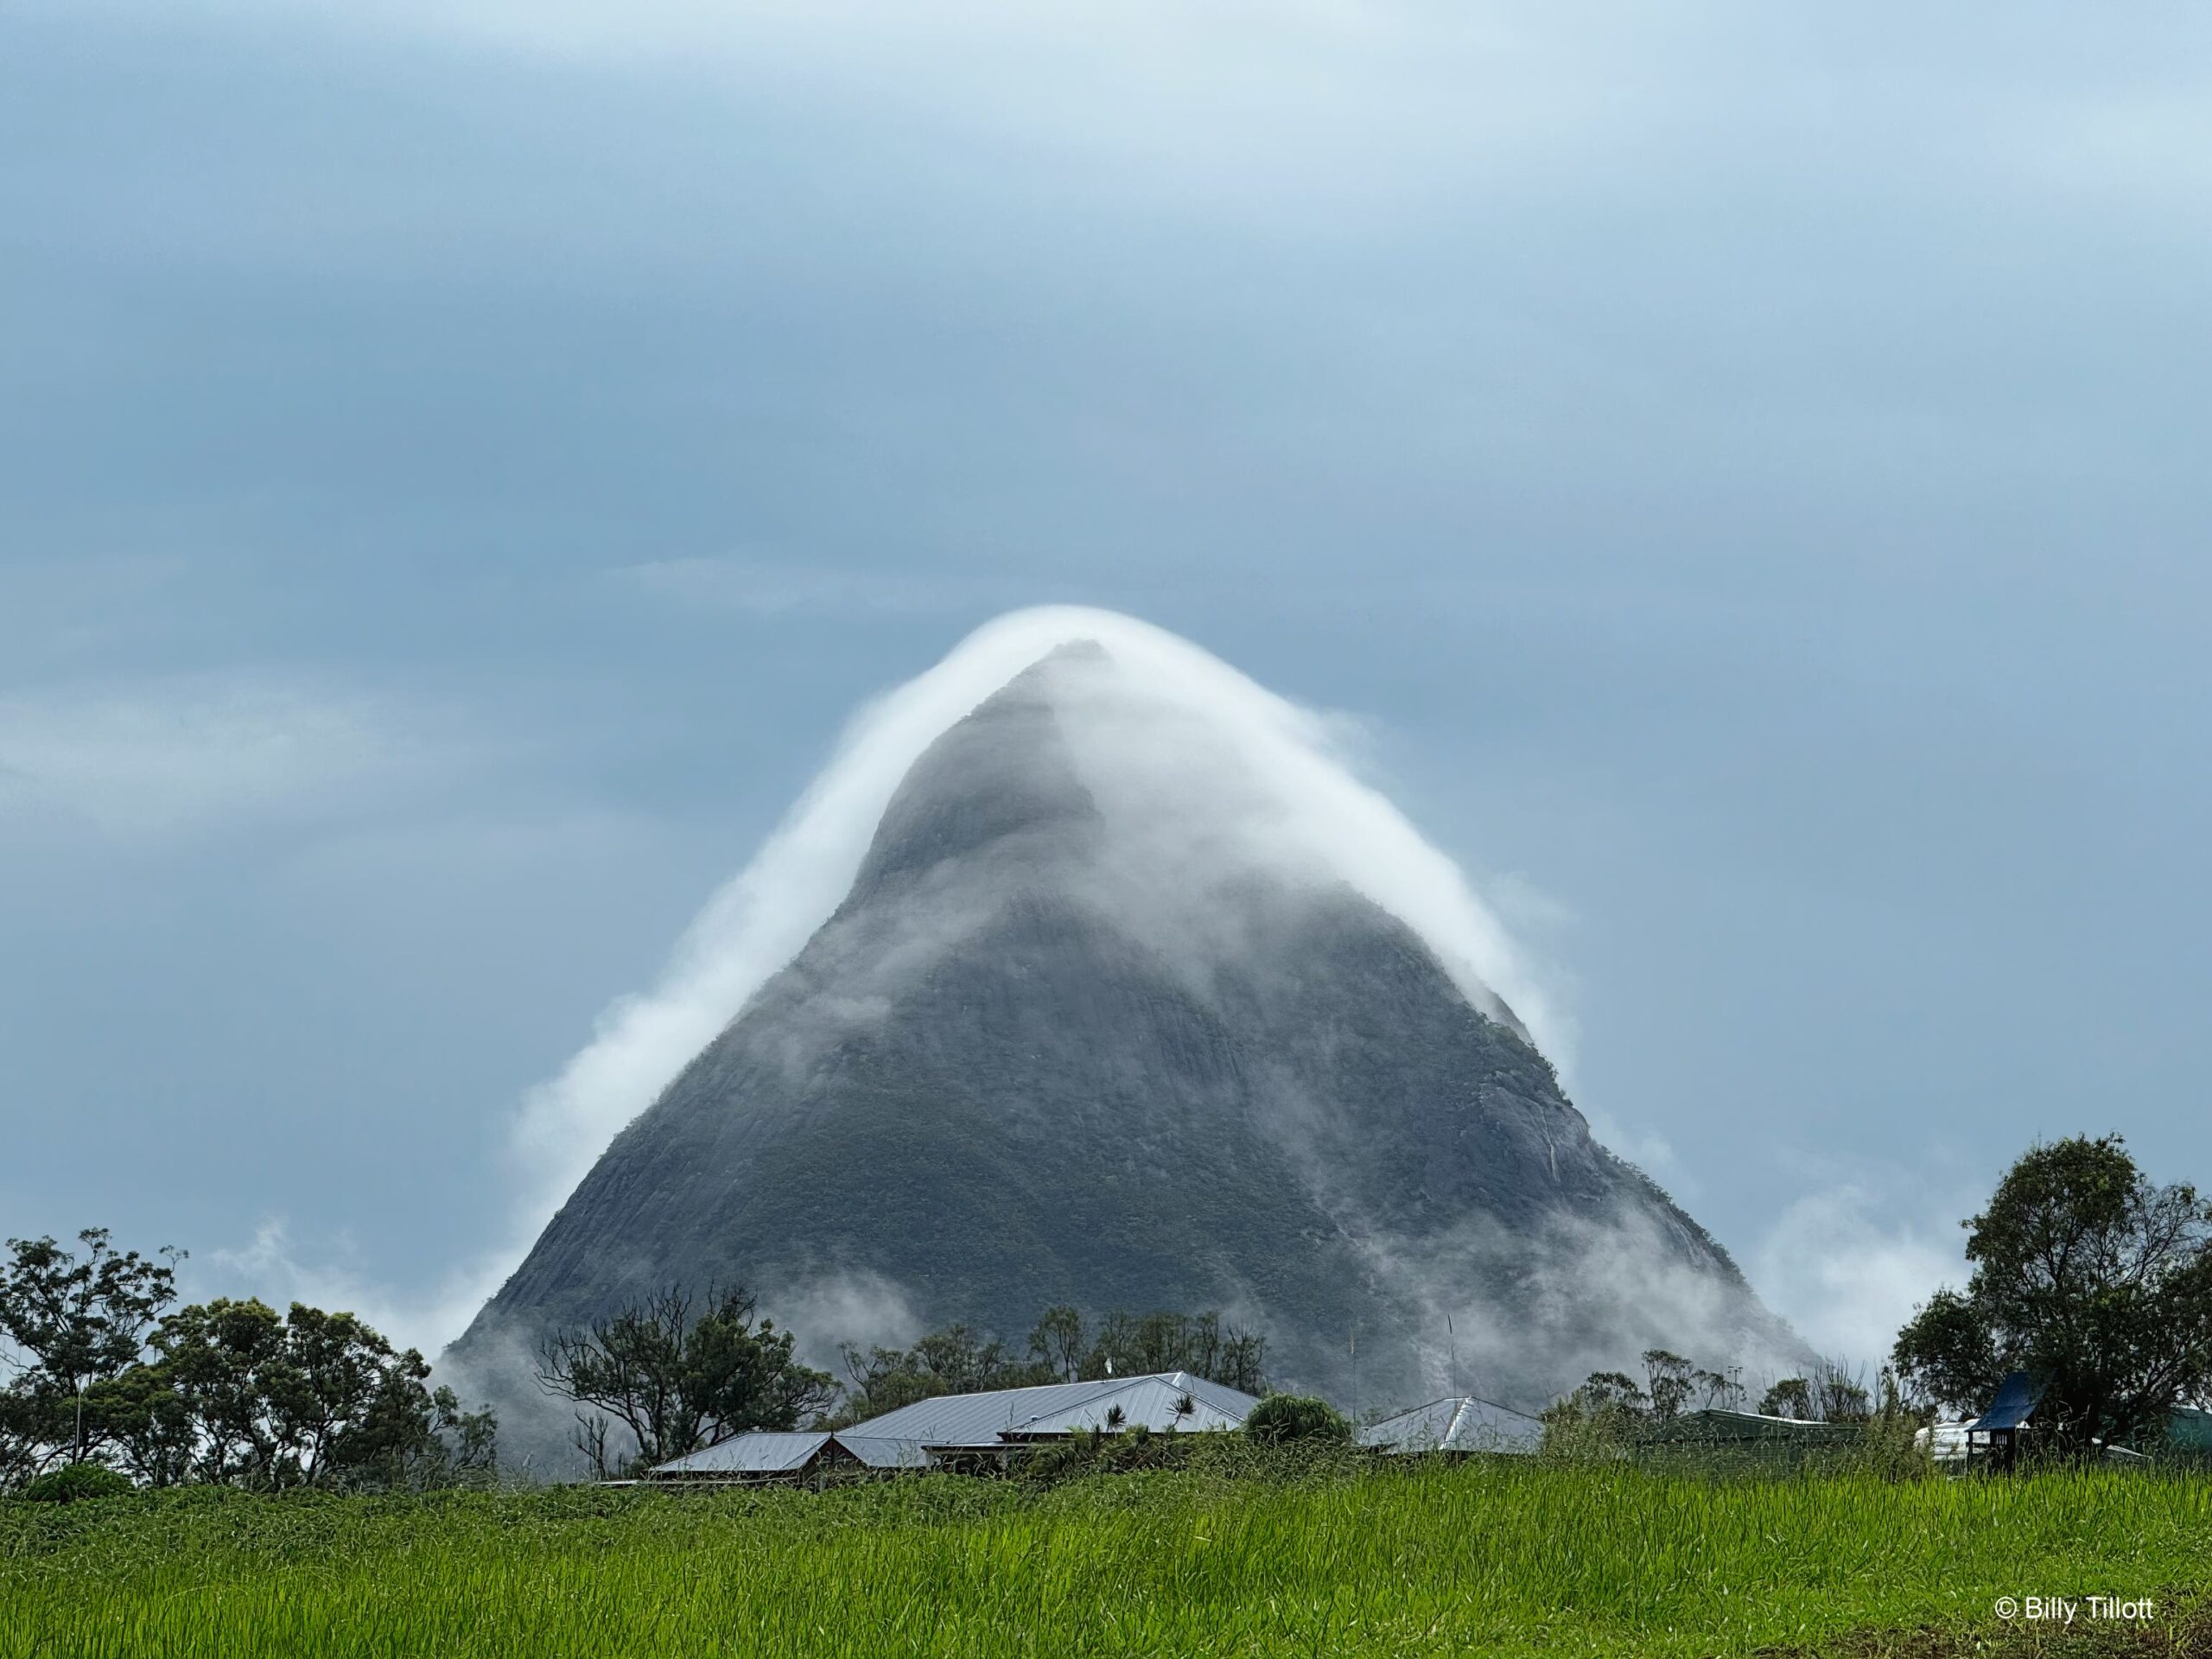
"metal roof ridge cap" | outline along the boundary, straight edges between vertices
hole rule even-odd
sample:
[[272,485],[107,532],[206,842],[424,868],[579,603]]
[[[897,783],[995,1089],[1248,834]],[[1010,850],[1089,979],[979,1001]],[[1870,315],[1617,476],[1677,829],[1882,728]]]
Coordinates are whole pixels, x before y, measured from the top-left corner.
[[[1005,1425],[1002,1433],[1020,1430],[1044,1417],[1056,1415],[1108,1399],[1142,1383],[1160,1381],[1169,1373],[1148,1373],[1127,1377],[1090,1379],[1094,1383],[1112,1385],[1068,1404],[1047,1410],[1033,1413],[1029,1417]],[[1063,1384],[1040,1386],[1069,1387],[1081,1384]]]

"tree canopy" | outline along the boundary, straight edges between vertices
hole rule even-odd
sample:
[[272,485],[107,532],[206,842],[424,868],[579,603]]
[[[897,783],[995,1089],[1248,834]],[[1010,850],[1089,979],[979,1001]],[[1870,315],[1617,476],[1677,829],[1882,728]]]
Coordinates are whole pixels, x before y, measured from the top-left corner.
[[428,1387],[429,1366],[416,1351],[398,1351],[357,1316],[294,1304],[283,1316],[259,1301],[220,1300],[168,1312],[175,1297],[173,1249],[150,1258],[113,1249],[105,1229],[79,1234],[80,1252],[48,1238],[9,1241],[10,1257],[0,1268],[0,1330],[11,1351],[13,1375],[0,1393],[0,1488],[30,1482],[45,1471],[99,1469],[149,1486],[207,1481],[274,1490],[302,1485],[352,1489],[442,1484],[488,1474],[493,1465],[495,1426],[489,1412],[466,1413],[449,1389]]
[[2154,1185],[2116,1136],[2075,1137],[2032,1147],[2003,1177],[1985,1211],[1964,1222],[1973,1270],[1965,1290],[1940,1289],[1901,1332],[1894,1352],[1899,1376],[1925,1399],[1961,1413],[1979,1412],[2008,1372],[2027,1371],[2040,1391],[2033,1421],[2042,1443],[2055,1452],[2083,1455],[2098,1443],[2125,1444],[2162,1427],[2174,1405],[2201,1397],[2212,1380],[2212,1210],[2189,1185]]
[[488,1413],[463,1414],[450,1389],[427,1388],[429,1367],[416,1350],[398,1351],[353,1313],[328,1313],[295,1302],[283,1317],[259,1300],[219,1300],[183,1309],[164,1320],[152,1339],[157,1360],[118,1379],[113,1393],[118,1444],[134,1474],[153,1484],[184,1478],[274,1491],[299,1486],[390,1488],[442,1483],[454,1473],[490,1468],[494,1428]]
[[[836,1392],[832,1378],[795,1360],[793,1336],[756,1315],[757,1298],[741,1288],[708,1291],[702,1298],[672,1287],[582,1330],[555,1334],[543,1344],[537,1380],[545,1391],[578,1405],[576,1443],[601,1479],[632,1467],[657,1465],[748,1429],[794,1429],[824,1409]],[[629,1439],[611,1439],[618,1424]]]
[[1022,1360],[1007,1352],[999,1340],[963,1324],[918,1338],[910,1348],[842,1346],[841,1352],[848,1378],[844,1404],[834,1421],[841,1424],[856,1423],[929,1397],[1036,1385],[1065,1380],[1058,1364],[1039,1355]]
[[86,1462],[104,1440],[97,1417],[86,1412],[86,1394],[100,1382],[120,1375],[138,1361],[148,1330],[175,1298],[175,1264],[184,1253],[168,1247],[150,1258],[112,1248],[108,1230],[92,1227],[77,1235],[81,1254],[49,1237],[8,1240],[9,1259],[0,1268],[0,1333],[16,1351],[8,1400],[0,1406],[0,1470],[48,1460],[33,1450],[41,1446],[72,1463]]

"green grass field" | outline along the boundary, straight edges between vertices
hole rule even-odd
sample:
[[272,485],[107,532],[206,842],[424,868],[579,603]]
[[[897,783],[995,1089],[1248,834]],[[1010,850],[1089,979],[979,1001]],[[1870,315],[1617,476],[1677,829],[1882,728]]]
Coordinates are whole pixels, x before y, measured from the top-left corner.
[[[1759,1652],[1963,1654],[1980,1650],[2197,1652],[2188,1601],[2212,1573],[2212,1481],[2088,1471],[1957,1483],[1843,1474],[1752,1480],[1529,1460],[1280,1479],[1232,1479],[1197,1469],[1089,1478],[1048,1488],[938,1477],[821,1493],[764,1491],[682,1495],[582,1490],[406,1499],[265,1498],[205,1490],[67,1506],[0,1503],[0,1652],[9,1656],[462,1656],[944,1655],[1706,1655]],[[2037,1649],[1991,1611],[2000,1595],[2155,1596],[2163,1603],[2149,1638]]]

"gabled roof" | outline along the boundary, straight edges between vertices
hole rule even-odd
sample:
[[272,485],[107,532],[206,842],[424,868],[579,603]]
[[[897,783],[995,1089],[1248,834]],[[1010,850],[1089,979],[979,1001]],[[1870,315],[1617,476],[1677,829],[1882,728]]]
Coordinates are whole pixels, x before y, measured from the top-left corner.
[[[931,1446],[993,1446],[1031,1437],[1065,1435],[1104,1426],[1114,1406],[1122,1408],[1121,1427],[1144,1426],[1159,1432],[1239,1426],[1256,1402],[1255,1396],[1180,1372],[1126,1376],[925,1399],[856,1425],[850,1434],[915,1440]],[[1173,1408],[1187,1395],[1195,1411],[1178,1418]]]
[[922,1441],[862,1434],[851,1430],[838,1431],[830,1437],[837,1446],[869,1469],[927,1468],[929,1460]]
[[[654,1476],[733,1476],[790,1473],[804,1471],[829,1446],[873,1469],[924,1468],[932,1450],[1001,1447],[1033,1439],[1062,1437],[1109,1427],[1109,1414],[1121,1412],[1110,1427],[1168,1433],[1236,1428],[1257,1401],[1248,1394],[1184,1373],[1175,1372],[932,1397],[834,1433],[750,1431],[653,1469]],[[1176,1408],[1187,1400],[1192,1409],[1179,1414]]]
[[1043,1411],[1001,1433],[1007,1438],[1058,1437],[1101,1429],[1146,1427],[1159,1433],[1239,1428],[1254,1402],[1239,1394],[1240,1405],[1205,1397],[1180,1373],[1101,1381],[1102,1391],[1058,1409]]
[[741,1433],[683,1457],[655,1467],[652,1472],[657,1476],[693,1473],[719,1475],[788,1473],[805,1468],[832,1437],[827,1432],[784,1432],[754,1431]]
[[1542,1424],[1536,1418],[1477,1397],[1463,1396],[1432,1402],[1357,1431],[1357,1443],[1389,1452],[1413,1452],[1431,1451],[1522,1452],[1536,1451],[1542,1437]]
[[825,1452],[842,1452],[870,1469],[924,1468],[929,1465],[927,1453],[919,1441],[857,1434],[854,1433],[747,1431],[680,1459],[657,1466],[650,1472],[655,1477],[707,1476],[715,1478],[801,1473]]
[[2015,1429],[2025,1424],[2032,1414],[2038,1391],[2033,1388],[2027,1372],[2018,1370],[2005,1376],[1986,1412],[1967,1427],[1974,1433]]

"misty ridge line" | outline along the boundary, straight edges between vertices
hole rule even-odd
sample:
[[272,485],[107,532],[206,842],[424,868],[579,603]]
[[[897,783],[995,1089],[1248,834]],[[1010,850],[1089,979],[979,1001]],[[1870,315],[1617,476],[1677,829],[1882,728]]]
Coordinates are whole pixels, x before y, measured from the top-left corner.
[[[279,1220],[265,1218],[249,1248],[212,1254],[212,1262],[289,1286],[310,1302],[360,1306],[434,1354],[484,1307],[615,1137],[818,936],[831,934],[902,783],[931,746],[1014,680],[1072,647],[1091,646],[1144,692],[1145,716],[1131,721],[1111,697],[1062,696],[1058,714],[1089,798],[1109,830],[1086,877],[1090,903],[1141,921],[1203,993],[1213,959],[1255,948],[1252,937],[1205,938],[1208,917],[1235,925],[1235,906],[1160,903],[1162,870],[1198,887],[1253,854],[1309,884],[1344,884],[1372,899],[1418,935],[1472,1006],[1504,1019],[1554,1057],[1567,1028],[1500,921],[1453,864],[1356,774],[1346,752],[1350,721],[1281,698],[1186,641],[1134,619],[1091,608],[1058,607],[1011,613],[976,630],[934,666],[859,710],[822,770],[741,872],[715,894],[681,938],[658,982],[608,1005],[585,1048],[526,1097],[510,1129],[508,1160],[518,1189],[503,1244],[454,1268],[429,1297],[388,1294],[356,1268],[305,1262]],[[1665,1263],[1648,1220],[1631,1214],[1550,1234],[1548,1282],[1578,1280],[1600,1302],[1627,1313],[1654,1300],[1682,1312],[1669,1342],[1726,1356],[1739,1333],[1694,1274]],[[1368,1269],[1424,1311],[1416,1347],[1438,1380],[1449,1371],[1440,1332],[1453,1317],[1473,1344],[1512,1340],[1519,1318],[1452,1294],[1444,1273],[1491,1271],[1505,1252],[1477,1226],[1453,1243],[1398,1238],[1356,1217],[1350,1224]],[[830,1262],[818,1274],[760,1283],[772,1311],[824,1342],[909,1338],[925,1325],[900,1285],[879,1271]],[[861,1028],[950,941],[946,917],[965,931],[1001,900],[987,865],[968,906],[939,905],[906,939],[876,940],[871,993],[808,1011],[810,1023]],[[1863,1207],[1821,1217],[1831,1243],[1840,1227],[1885,1249],[1885,1287],[1917,1287],[1941,1252],[1916,1240],[1895,1249]],[[1608,1333],[1585,1322],[1548,1329],[1545,1340],[1588,1370],[1619,1358]],[[1752,1255],[1763,1283],[1780,1276],[1833,1300],[1835,1274],[1808,1279],[1778,1233]],[[1230,796],[1234,806],[1198,826],[1148,798],[1164,766],[1181,803]],[[1240,1318],[1262,1323],[1258,1298],[1230,1297]],[[1894,1311],[1867,1307],[1869,1328]],[[791,1055],[800,1065],[820,1031]]]
[[[1505,929],[1449,858],[1429,843],[1382,795],[1353,777],[1329,718],[1280,697],[1186,640],[1131,617],[1084,607],[1045,607],[1014,612],[977,628],[936,665],[864,708],[846,728],[830,760],[741,872],[713,896],[680,939],[661,978],[650,988],[616,999],[600,1017],[594,1039],[553,1077],[529,1092],[512,1127],[508,1154],[521,1185],[507,1246],[467,1277],[488,1296],[619,1131],[645,1109],[688,1060],[730,1023],[771,976],[789,964],[846,896],[897,786],[929,745],[1025,670],[1061,646],[1095,641],[1154,696],[1225,735],[1263,786],[1314,825],[1306,839],[1351,884],[1421,934],[1475,1007],[1509,1006],[1545,1052],[1556,1054],[1566,1027]],[[459,1294],[440,1298],[450,1308],[469,1300]]]
[[[1550,1023],[1509,938],[1457,870],[1327,746],[1325,723],[1159,631],[1096,612],[1023,613],[986,629],[916,685],[957,693],[877,771],[833,763],[779,835],[817,860],[815,893],[774,887],[775,842],[727,893],[739,921],[759,889],[780,899],[791,958],[741,929],[692,942],[692,1007],[665,995],[583,1056],[563,1081],[604,1082],[609,1058],[652,1066],[632,1096],[539,1098],[567,1113],[567,1153],[591,1164],[447,1358],[479,1370],[491,1353],[601,1319],[659,1287],[741,1283],[773,1312],[831,1307],[868,1324],[900,1306],[927,1326],[1007,1330],[1039,1307],[1212,1306],[1266,1336],[1292,1389],[1402,1402],[1438,1395],[1453,1370],[1446,1332],[1465,1331],[1509,1402],[1541,1405],[1584,1375],[1654,1347],[1690,1350],[1714,1366],[1799,1368],[1803,1344],[1760,1304],[1726,1250],[1647,1178],[1598,1144],[1531,1034]],[[808,839],[823,796],[861,807]],[[871,711],[875,721],[913,707],[912,687]],[[528,1398],[500,1398],[503,1421],[520,1422]],[[870,1334],[815,1327],[823,1343]]]

